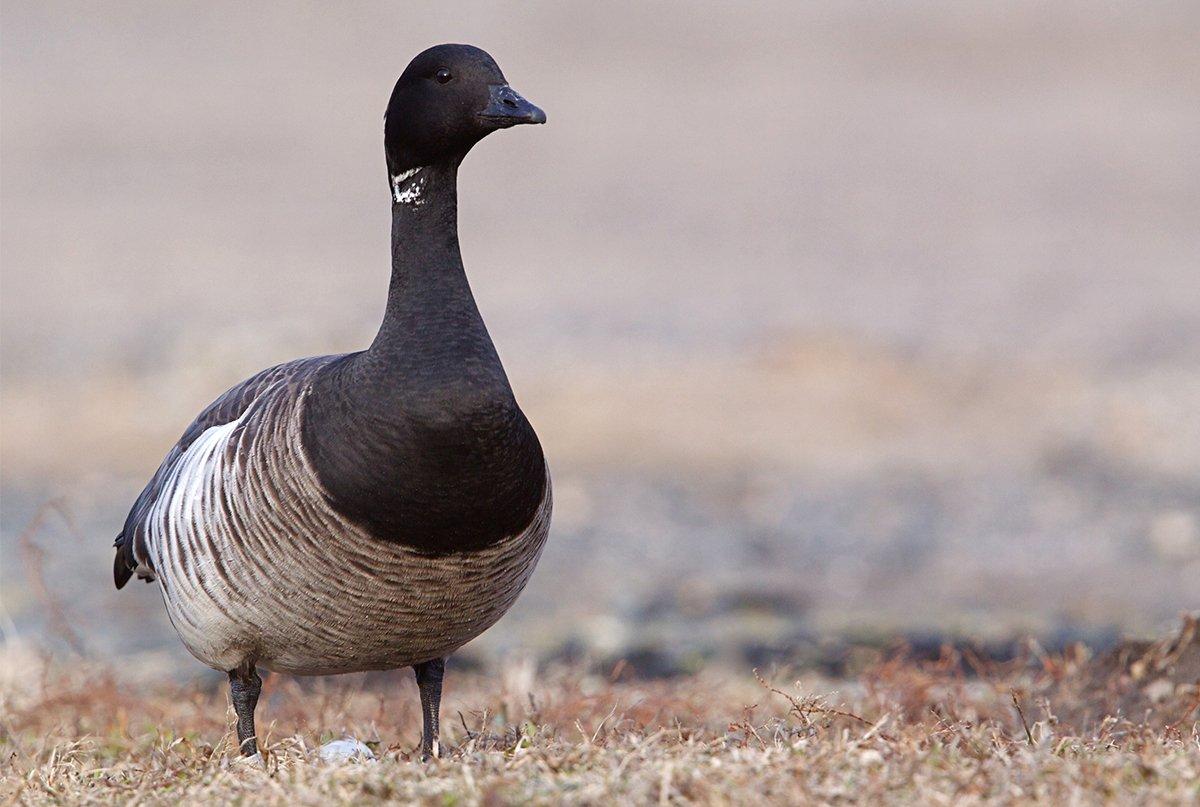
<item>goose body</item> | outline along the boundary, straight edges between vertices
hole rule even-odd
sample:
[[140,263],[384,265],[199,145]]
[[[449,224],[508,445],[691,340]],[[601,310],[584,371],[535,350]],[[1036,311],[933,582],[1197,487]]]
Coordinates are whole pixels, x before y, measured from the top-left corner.
[[[531,574],[546,537],[551,501],[547,476],[537,508],[524,528],[475,551],[430,553],[397,541],[381,540],[330,506],[300,437],[316,374],[346,357],[320,357],[282,365],[245,382],[260,389],[232,421],[208,426],[173,454],[135,527],[143,539],[134,545],[139,572],[148,579],[158,579],[169,617],[188,650],[201,661],[221,671],[235,669],[248,659],[267,669],[298,674],[329,674],[401,667],[448,655],[495,623],[511,606]],[[243,395],[240,385],[226,395]]]
[[512,605],[532,573],[547,537],[551,508],[551,480],[539,442],[515,398],[467,283],[457,242],[457,169],[467,150],[488,132],[520,123],[544,123],[544,114],[510,89],[490,56],[474,47],[451,45],[434,47],[415,58],[398,81],[388,108],[385,138],[393,206],[392,276],[384,322],[370,348],[354,353],[300,359],[270,368],[235,386],[207,407],[185,431],[135,503],[116,542],[115,581],[119,589],[134,575],[158,582],[171,621],[190,652],[202,662],[229,673],[243,753],[254,753],[253,717],[259,686],[256,666],[296,674],[326,674],[414,666],[425,712],[424,751],[435,754],[443,659],[495,623]]

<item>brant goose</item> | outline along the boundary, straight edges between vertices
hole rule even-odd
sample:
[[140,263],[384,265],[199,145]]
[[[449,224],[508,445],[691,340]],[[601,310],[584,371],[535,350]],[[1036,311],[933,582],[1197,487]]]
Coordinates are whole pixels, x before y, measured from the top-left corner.
[[119,589],[134,575],[159,582],[169,617],[190,653],[229,676],[240,748],[247,757],[257,753],[254,712],[261,688],[257,667],[306,676],[413,666],[423,711],[422,757],[438,756],[439,709],[445,658],[498,621],[525,587],[546,541],[551,511],[551,484],[539,440],[517,403],[465,276],[457,234],[456,172],[473,144],[495,130],[547,120],[543,112],[512,89],[488,53],[467,45],[439,45],[418,55],[398,79],[385,113],[385,146],[392,198],[392,271],[385,316],[375,339],[365,351],[296,360],[265,370],[230,389],[198,415],[138,497],[115,544],[114,582]]

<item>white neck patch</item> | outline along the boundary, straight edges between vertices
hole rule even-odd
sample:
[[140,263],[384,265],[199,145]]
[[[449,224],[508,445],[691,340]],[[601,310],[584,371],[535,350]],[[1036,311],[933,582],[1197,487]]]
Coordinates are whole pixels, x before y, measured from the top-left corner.
[[394,203],[405,204],[415,207],[421,206],[425,201],[422,195],[426,178],[421,172],[422,168],[418,166],[391,177],[392,196]]

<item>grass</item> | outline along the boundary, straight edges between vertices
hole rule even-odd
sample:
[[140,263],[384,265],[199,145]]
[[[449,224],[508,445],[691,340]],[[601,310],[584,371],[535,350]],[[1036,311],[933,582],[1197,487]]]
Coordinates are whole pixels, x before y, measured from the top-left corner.
[[[1128,644],[1097,658],[1081,647],[1051,657],[1032,644],[1017,660],[996,664],[948,647],[935,661],[915,662],[902,651],[879,656],[839,681],[811,673],[707,671],[681,679],[649,681],[630,678],[628,667],[602,675],[579,668],[554,667],[536,672],[529,663],[499,664],[495,673],[452,672],[443,713],[447,758],[424,764],[416,759],[419,719],[415,687],[406,675],[306,680],[270,676],[259,714],[266,747],[264,768],[249,767],[236,757],[231,736],[232,716],[223,687],[207,680],[184,684],[155,683],[97,662],[53,660],[9,647],[0,704],[0,799],[21,804],[98,803],[181,804],[368,804],[395,801],[440,805],[534,803],[732,803],[1194,803],[1200,796],[1200,643],[1196,621],[1187,620],[1178,634],[1153,644]],[[371,743],[380,761],[329,766],[313,760],[313,748],[344,733]]]

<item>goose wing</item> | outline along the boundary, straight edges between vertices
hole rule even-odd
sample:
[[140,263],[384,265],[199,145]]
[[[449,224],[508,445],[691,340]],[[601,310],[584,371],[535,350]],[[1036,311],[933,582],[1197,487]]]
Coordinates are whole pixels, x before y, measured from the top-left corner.
[[294,360],[262,371],[231,388],[205,408],[187,428],[179,440],[171,449],[130,510],[122,530],[115,540],[114,581],[118,590],[124,586],[139,566],[148,564],[149,553],[146,548],[146,517],[160,495],[173,470],[196,440],[208,429],[229,424],[241,417],[263,395],[294,394],[317,369],[343,356],[331,355]]

